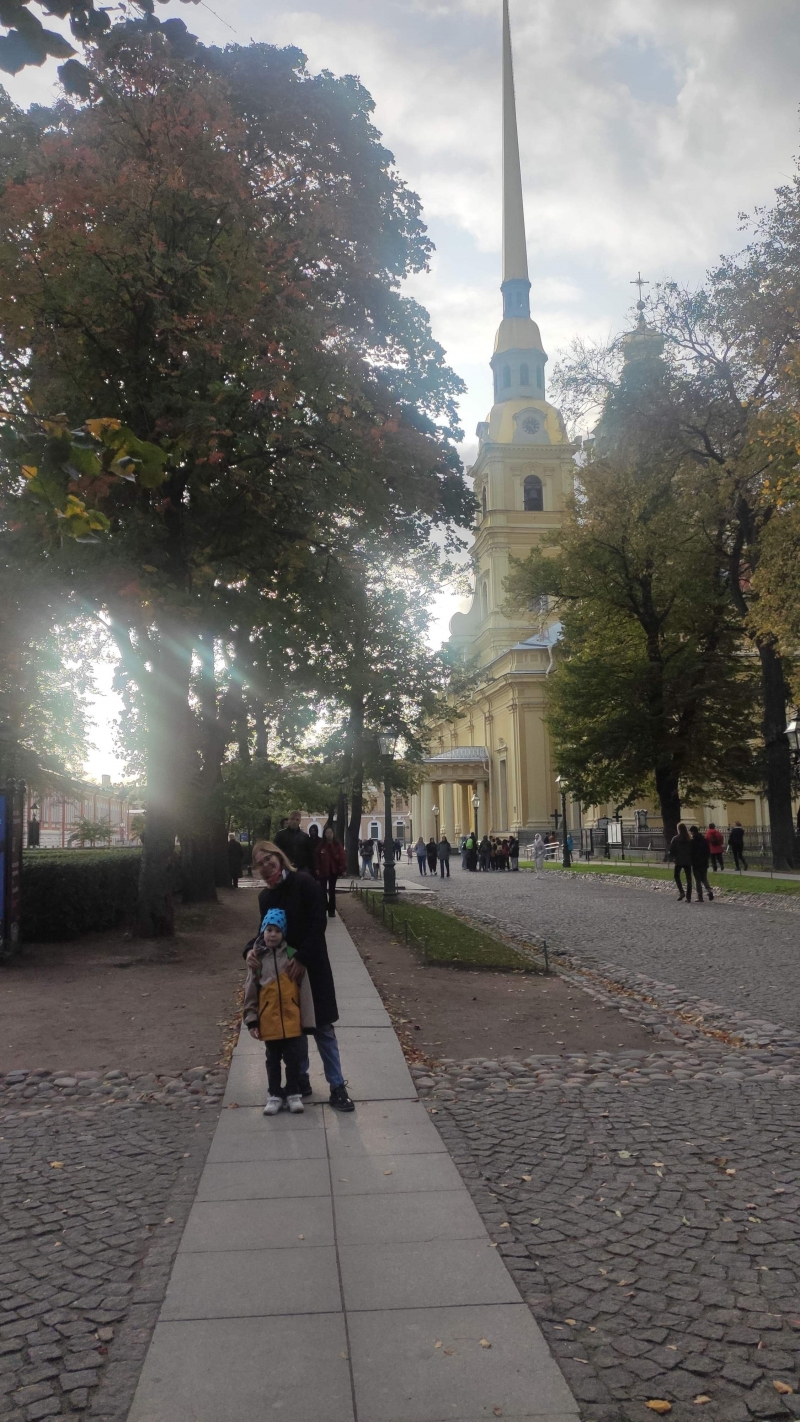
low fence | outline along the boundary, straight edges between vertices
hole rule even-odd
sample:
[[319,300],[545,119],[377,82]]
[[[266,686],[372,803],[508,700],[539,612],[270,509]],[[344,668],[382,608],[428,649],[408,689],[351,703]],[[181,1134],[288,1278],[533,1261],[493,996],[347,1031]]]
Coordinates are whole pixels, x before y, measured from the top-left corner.
[[389,927],[390,931],[403,937],[405,944],[420,957],[426,967],[429,962],[429,945],[427,937],[418,935],[410,926],[406,918],[402,918],[399,931],[391,905],[387,906],[382,897],[380,899],[357,881],[351,879],[350,892],[356,895],[374,917],[379,918],[381,922]]

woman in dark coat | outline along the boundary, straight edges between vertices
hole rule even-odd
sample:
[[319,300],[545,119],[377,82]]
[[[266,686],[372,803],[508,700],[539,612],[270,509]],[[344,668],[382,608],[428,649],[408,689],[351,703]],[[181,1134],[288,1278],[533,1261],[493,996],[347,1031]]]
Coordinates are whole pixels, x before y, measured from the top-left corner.
[[428,867],[431,874],[436,875],[437,867],[437,861],[438,853],[435,839],[431,837],[426,846],[426,854]]
[[[307,872],[293,870],[290,863],[278,846],[268,841],[259,841],[253,849],[253,868],[266,884],[259,895],[259,925],[269,908],[282,908],[287,916],[286,941],[296,952],[289,970],[295,969],[298,976],[307,971],[317,1024],[314,1034],[330,1089],[329,1105],[340,1111],[352,1111],[354,1106],[348,1095],[341,1067],[338,1045],[333,1024],[339,1017],[332,972],[325,939],[326,923],[326,899],[321,885]],[[307,1055],[305,1065],[301,1073],[301,1085],[304,1096],[311,1093]],[[249,967],[259,968],[257,956],[248,943],[245,954]]]
[[333,827],[329,825],[324,828],[322,839],[318,843],[316,850],[316,877],[323,888],[327,890],[328,900],[328,917],[335,918],[336,902],[336,879],[346,872],[346,855],[343,847],[336,839]]

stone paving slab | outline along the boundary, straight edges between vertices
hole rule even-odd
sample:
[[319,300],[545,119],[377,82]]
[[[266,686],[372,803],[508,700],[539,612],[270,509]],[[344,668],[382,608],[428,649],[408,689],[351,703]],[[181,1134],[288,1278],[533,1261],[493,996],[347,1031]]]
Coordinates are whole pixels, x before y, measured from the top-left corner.
[[[403,1422],[448,1422],[499,1415],[550,1422],[577,1422],[577,1407],[497,1249],[489,1238],[452,1159],[418,1098],[392,1026],[363,1022],[380,999],[345,929],[337,919],[328,930],[337,991],[343,1003],[352,990],[363,1023],[339,1031],[344,1070],[358,1107],[352,1116],[337,1115],[327,1104],[308,1104],[302,1116],[261,1117],[266,1084],[262,1050],[244,1033],[234,1057],[225,1103],[199,1191],[191,1210],[128,1422],[238,1422],[241,1417],[283,1415],[295,1422]],[[471,1359],[456,1371],[432,1338],[424,1344],[440,1372],[424,1382],[418,1354],[434,1320]],[[326,1095],[314,1046],[310,1049],[315,1098]]]

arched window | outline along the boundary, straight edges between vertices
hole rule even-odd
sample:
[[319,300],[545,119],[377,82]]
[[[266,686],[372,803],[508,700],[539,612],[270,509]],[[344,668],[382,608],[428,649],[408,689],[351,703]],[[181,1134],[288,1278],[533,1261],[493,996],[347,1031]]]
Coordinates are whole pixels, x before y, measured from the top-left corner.
[[487,514],[487,493],[485,485],[482,490],[481,500],[482,506],[482,512],[484,518]]
[[520,368],[520,385],[527,386],[530,384],[529,368],[527,364],[522,364]]
[[502,374],[502,384],[505,389],[511,386],[511,371],[509,366],[504,366]]
[[524,510],[529,511],[543,511],[543,487],[541,479],[535,475],[530,475],[525,478],[523,487],[524,501]]
[[488,618],[489,607],[488,590],[487,582],[483,582],[481,586],[481,597],[482,615],[483,619]]
[[536,373],[536,383],[538,388],[543,388],[543,372],[541,366],[537,366]]

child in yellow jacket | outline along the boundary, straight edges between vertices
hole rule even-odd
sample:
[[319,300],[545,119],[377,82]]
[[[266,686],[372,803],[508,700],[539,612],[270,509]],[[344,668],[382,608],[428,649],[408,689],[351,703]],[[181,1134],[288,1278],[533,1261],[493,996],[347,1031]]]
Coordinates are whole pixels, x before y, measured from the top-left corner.
[[[283,909],[269,909],[262,922],[261,930],[253,946],[260,959],[259,972],[249,971],[246,984],[243,1019],[252,1037],[266,1043],[266,1063],[269,1093],[263,1115],[277,1115],[286,1105],[291,1113],[302,1113],[304,1108],[300,1088],[300,1072],[307,1054],[305,1031],[316,1026],[310,985],[304,971],[298,979],[287,971],[295,953],[285,940],[287,920]],[[282,1094],[281,1075],[282,1063],[286,1072],[286,1100]]]

